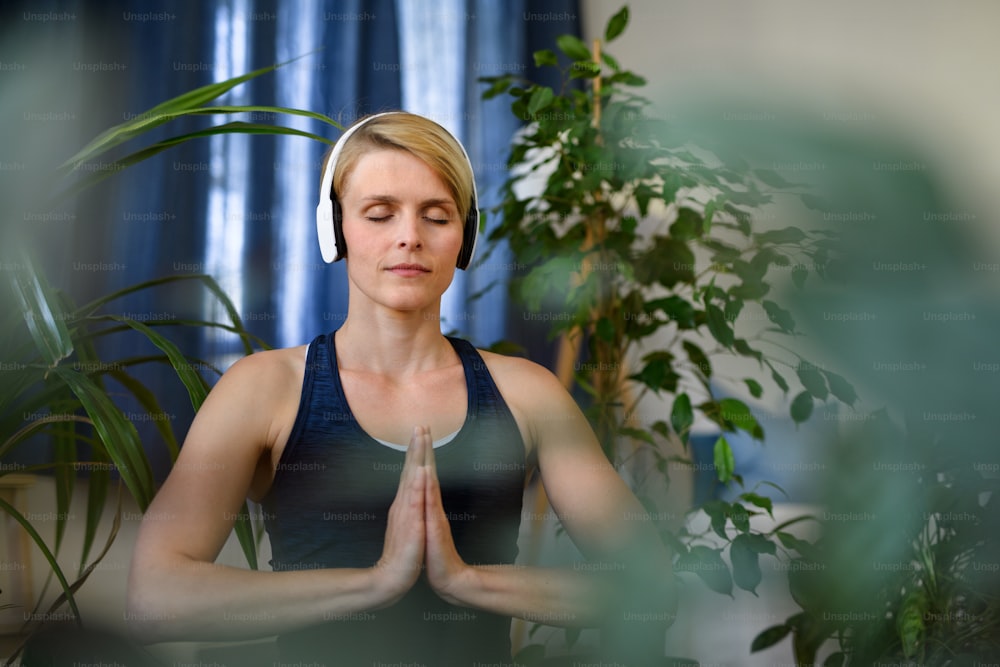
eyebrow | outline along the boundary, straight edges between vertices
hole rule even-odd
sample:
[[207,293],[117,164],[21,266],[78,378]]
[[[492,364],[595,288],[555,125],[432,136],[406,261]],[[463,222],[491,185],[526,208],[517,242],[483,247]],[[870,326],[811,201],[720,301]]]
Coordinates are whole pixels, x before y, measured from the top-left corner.
[[[392,195],[370,195],[362,198],[362,202],[372,202],[396,204],[400,204],[400,199]],[[448,206],[457,207],[454,201],[449,198],[432,198],[421,201],[420,204],[422,207],[433,206]]]

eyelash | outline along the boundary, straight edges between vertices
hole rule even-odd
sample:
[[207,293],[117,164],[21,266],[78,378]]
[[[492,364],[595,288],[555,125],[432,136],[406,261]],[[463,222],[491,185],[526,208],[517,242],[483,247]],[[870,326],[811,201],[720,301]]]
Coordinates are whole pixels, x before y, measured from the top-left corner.
[[[392,216],[384,216],[380,217],[366,216],[366,219],[373,222],[383,222],[389,219]],[[434,223],[442,225],[447,223],[450,221],[447,219],[438,219],[425,216],[424,215],[424,219]]]

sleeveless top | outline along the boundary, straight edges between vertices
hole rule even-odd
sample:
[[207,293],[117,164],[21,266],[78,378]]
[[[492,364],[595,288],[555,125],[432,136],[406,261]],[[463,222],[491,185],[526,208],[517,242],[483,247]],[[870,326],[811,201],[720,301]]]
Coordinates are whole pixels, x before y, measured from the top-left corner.
[[[261,503],[272,550],[274,571],[322,568],[365,568],[374,565],[382,554],[388,511],[396,493],[405,453],[376,441],[360,427],[346,401],[337,365],[333,333],[318,336],[309,347],[298,414],[269,491]],[[443,502],[458,553],[467,564],[509,564],[515,562],[525,476],[525,447],[516,423],[477,350],[465,340],[448,338],[464,366],[468,398],[465,422],[453,439],[434,449]],[[385,664],[456,666],[510,662],[510,618],[478,610],[454,606],[437,597],[422,575],[411,590],[392,607],[329,618],[325,623],[278,637],[282,661],[343,666]]]

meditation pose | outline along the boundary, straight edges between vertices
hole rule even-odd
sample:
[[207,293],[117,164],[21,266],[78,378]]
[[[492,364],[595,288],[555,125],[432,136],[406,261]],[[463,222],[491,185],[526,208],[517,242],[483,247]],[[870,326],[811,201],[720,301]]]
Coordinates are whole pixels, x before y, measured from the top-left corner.
[[[437,123],[407,112],[391,112],[363,118],[344,133],[325,162],[316,221],[324,260],[345,260],[349,292],[348,313],[341,326],[304,346],[260,352],[239,360],[220,378],[194,420],[178,458],[140,527],[129,580],[128,603],[134,634],[145,641],[250,639],[276,635],[282,662],[329,665],[416,664],[451,667],[511,663],[511,617],[560,626],[620,626],[630,611],[668,607],[669,556],[642,508],[607,459],[584,415],[551,372],[528,360],[489,353],[440,331],[441,298],[457,270],[469,267],[475,249],[479,217],[472,165],[460,143]],[[516,563],[525,481],[536,471],[552,508],[588,562],[587,567],[541,568]],[[214,563],[246,498],[260,504],[272,552],[271,571],[254,571]]]

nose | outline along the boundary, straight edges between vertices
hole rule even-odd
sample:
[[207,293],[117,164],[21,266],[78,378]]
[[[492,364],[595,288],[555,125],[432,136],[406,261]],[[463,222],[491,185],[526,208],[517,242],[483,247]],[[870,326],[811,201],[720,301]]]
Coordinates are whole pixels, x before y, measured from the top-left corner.
[[422,248],[423,243],[421,234],[420,217],[418,213],[414,212],[409,212],[401,216],[400,221],[397,227],[397,239],[396,244],[399,249],[407,249],[414,250]]

